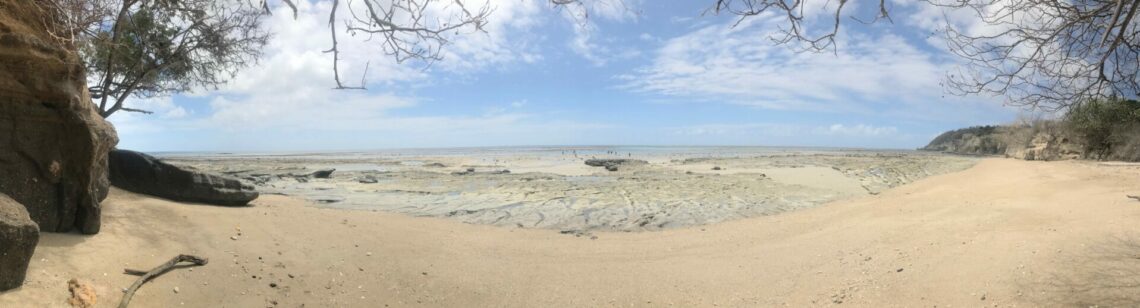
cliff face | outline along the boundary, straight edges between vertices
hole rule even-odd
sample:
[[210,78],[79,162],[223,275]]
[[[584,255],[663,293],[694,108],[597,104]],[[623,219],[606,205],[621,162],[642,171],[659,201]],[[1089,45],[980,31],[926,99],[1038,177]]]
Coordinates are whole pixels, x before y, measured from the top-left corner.
[[920,150],[936,151],[959,154],[972,155],[1001,155],[1006,152],[1008,145],[1006,141],[1000,139],[999,131],[1003,127],[995,126],[978,126],[951,131],[941,134]]
[[1063,133],[1038,132],[1033,134],[1030,140],[1027,144],[1020,144],[1008,147],[1005,156],[1015,158],[1027,160],[1043,160],[1047,161],[1056,160],[1066,160],[1083,158],[1088,156],[1081,145],[1073,141],[1071,137]]
[[38,1],[1,1],[0,6],[0,191],[26,207],[31,217],[43,231],[66,232],[76,228],[87,234],[99,232],[100,203],[106,196],[109,186],[107,178],[107,155],[118,141],[113,127],[97,114],[89,98],[83,66],[73,46],[51,34],[59,18],[44,8],[50,2]]
[[1052,128],[1048,125],[1035,127],[1025,125],[1021,126],[983,126],[960,129],[941,134],[920,150],[935,151],[955,154],[976,155],[997,155],[1028,160],[1058,160],[1077,159],[1089,156],[1084,151],[1082,145],[1071,136],[1060,129]]

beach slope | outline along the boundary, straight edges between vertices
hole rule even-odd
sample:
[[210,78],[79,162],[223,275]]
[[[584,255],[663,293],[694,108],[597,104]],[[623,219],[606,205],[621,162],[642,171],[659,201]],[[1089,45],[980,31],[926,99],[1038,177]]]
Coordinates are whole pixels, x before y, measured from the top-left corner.
[[94,287],[100,307],[113,307],[136,277],[122,274],[123,268],[148,269],[182,253],[210,258],[208,266],[175,270],[142,287],[131,303],[139,307],[252,307],[256,306],[311,307],[494,306],[498,307],[571,306],[940,306],[1140,306],[1140,203],[1125,196],[1140,194],[1140,167],[1077,162],[1035,162],[988,158],[969,170],[924,179],[880,194],[777,215],[736,220],[712,225],[647,232],[562,234],[556,231],[467,224],[440,218],[419,218],[387,213],[314,208],[299,200],[280,196],[264,196],[248,208],[229,208],[177,203],[115,190],[105,204],[103,232],[95,236],[43,233],[24,287],[0,295],[0,307],[67,306],[67,280],[76,278]]

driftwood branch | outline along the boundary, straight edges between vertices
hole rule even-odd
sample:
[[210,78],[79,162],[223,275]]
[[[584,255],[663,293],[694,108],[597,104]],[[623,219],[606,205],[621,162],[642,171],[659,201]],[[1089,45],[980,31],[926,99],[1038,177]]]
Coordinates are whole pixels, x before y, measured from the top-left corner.
[[[136,291],[145,283],[173,269],[177,268],[207,265],[208,259],[190,255],[179,255],[165,263],[146,272],[138,271],[140,270],[125,269],[125,273],[138,276],[141,272],[141,277],[125,291],[118,308],[124,308],[128,307],[130,301]],[[190,264],[179,266],[183,262],[189,262]]]

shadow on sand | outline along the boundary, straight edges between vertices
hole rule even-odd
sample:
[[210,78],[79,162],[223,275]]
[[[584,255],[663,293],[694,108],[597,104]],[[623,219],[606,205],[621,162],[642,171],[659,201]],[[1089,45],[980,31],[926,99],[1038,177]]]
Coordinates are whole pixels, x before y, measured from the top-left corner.
[[1066,259],[1062,265],[1043,282],[1026,286],[1040,297],[1035,296],[1035,304],[1042,306],[1097,307],[1140,307],[1140,234],[1132,234],[1127,236],[1120,236],[1089,243],[1086,249]]

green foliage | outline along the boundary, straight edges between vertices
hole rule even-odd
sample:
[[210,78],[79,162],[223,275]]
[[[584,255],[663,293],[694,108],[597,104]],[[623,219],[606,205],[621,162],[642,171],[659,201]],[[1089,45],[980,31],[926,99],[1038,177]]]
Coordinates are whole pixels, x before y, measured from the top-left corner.
[[231,1],[197,0],[129,0],[123,2],[118,14],[108,17],[107,22],[93,26],[79,43],[80,51],[93,82],[90,90],[104,118],[119,110],[140,111],[122,106],[128,97],[150,97],[190,91],[194,89],[215,87],[227,81],[240,69],[255,64],[270,35],[260,29],[260,19],[263,14],[258,8]]
[[1140,102],[1134,100],[1112,99],[1089,101],[1073,106],[1066,115],[1064,120],[1067,128],[1074,134],[1081,139],[1089,156],[1097,158],[1124,158],[1130,154],[1122,152],[1127,147],[1135,147],[1136,130],[1140,127]]
[[938,136],[921,150],[942,151],[953,152],[963,154],[969,154],[988,155],[1004,153],[1007,145],[1000,137],[1001,126],[986,125],[964,128],[946,132]]

